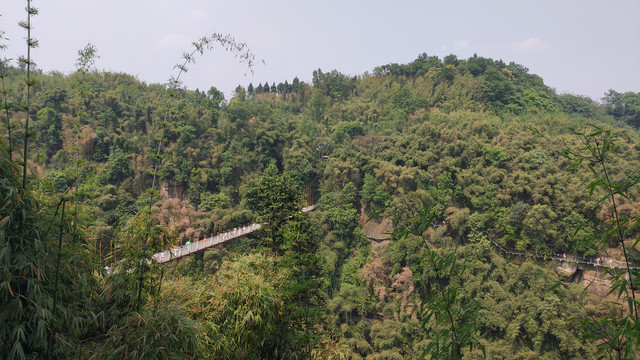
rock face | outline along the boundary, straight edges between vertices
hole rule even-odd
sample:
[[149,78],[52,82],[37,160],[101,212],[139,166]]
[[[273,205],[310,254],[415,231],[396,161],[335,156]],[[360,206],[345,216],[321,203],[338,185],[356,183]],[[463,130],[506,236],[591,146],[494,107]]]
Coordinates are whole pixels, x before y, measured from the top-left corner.
[[608,275],[601,270],[585,270],[581,277],[583,287],[589,286],[588,291],[592,293],[597,294],[604,295],[608,293],[611,287],[612,283]]
[[359,221],[359,225],[366,236],[371,239],[376,241],[389,240],[391,237],[391,233],[393,230],[393,223],[390,218],[370,219],[366,216],[365,211],[365,207],[363,204],[361,207],[361,216]]
[[177,185],[165,183],[161,187],[161,196],[165,198],[172,199],[185,200],[186,196],[186,189],[184,185]]
[[563,262],[556,268],[556,272],[561,275],[564,276],[567,281],[575,283],[581,283],[584,287],[588,287],[588,292],[595,294],[604,295],[608,293],[612,284],[608,274],[604,270],[595,268],[582,269],[573,264],[567,262]]

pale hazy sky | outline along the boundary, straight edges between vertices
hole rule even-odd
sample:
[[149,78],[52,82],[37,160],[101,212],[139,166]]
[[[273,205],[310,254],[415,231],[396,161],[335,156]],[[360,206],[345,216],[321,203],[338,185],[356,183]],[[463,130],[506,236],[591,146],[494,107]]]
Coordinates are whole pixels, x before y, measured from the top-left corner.
[[[97,69],[129,73],[148,83],[165,83],[174,72],[173,67],[195,39],[212,32],[232,34],[238,41],[247,43],[264,64],[257,65],[253,76],[229,54],[218,49],[201,56],[182,80],[191,89],[208,90],[212,85],[224,92],[227,100],[237,85],[291,81],[295,76],[310,83],[313,70],[320,68],[324,71],[336,70],[349,75],[358,75],[388,63],[408,63],[424,52],[441,58],[452,53],[464,59],[474,54],[524,65],[560,93],[568,92],[598,99],[608,90],[640,92],[640,0],[459,0],[455,1],[303,0],[127,0],[35,0],[32,5],[41,11],[33,20],[33,36],[39,40],[40,47],[33,52],[33,60],[44,70],[73,71],[78,51],[91,41],[97,48],[100,58],[96,63]],[[0,29],[5,31],[7,49],[0,56],[15,59],[26,52],[25,33],[16,23],[26,18],[23,0],[0,0]]]

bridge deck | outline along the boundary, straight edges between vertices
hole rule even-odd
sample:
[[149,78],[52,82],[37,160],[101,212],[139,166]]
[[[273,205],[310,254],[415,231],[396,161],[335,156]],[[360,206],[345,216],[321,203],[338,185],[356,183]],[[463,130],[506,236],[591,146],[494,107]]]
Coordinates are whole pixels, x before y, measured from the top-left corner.
[[[194,253],[200,251],[216,246],[237,238],[244,236],[261,228],[261,224],[254,223],[252,224],[243,226],[234,229],[190,244],[172,248],[159,253],[154,254],[153,258],[160,263],[165,263]],[[308,212],[315,209],[315,205],[303,207],[302,212]]]
[[[588,265],[596,267],[605,267],[613,269],[627,269],[627,263],[610,259],[581,257],[572,255],[560,254],[542,254],[520,251],[513,249],[506,248],[492,239],[489,239],[493,245],[506,254],[510,255],[530,257],[541,258],[545,260],[554,260],[564,262],[569,262],[579,264]],[[640,267],[631,266],[631,269],[639,270]]]
[[[165,263],[224,243],[251,233],[261,228],[260,224],[255,223],[222,233],[218,235],[195,242],[188,245],[184,245],[156,253],[153,257],[158,263]],[[626,263],[609,259],[580,257],[563,254],[547,254],[529,253],[512,249],[506,248],[494,240],[489,239],[493,245],[506,254],[510,255],[541,258],[547,260],[553,260],[565,262],[569,262],[597,267],[607,267],[613,269],[617,269],[626,268]],[[302,212],[308,212],[315,209],[315,204],[302,209]],[[640,270],[640,267],[633,267],[631,269]]]

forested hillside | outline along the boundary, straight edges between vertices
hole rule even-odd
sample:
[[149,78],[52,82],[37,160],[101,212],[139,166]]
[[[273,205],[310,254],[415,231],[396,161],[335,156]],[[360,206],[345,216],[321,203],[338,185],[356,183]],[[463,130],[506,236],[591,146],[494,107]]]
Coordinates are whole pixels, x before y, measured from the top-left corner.
[[[41,358],[45,356],[102,359],[143,358],[291,359],[296,358],[402,359],[429,358],[548,359],[596,358],[596,353],[631,358],[637,353],[639,328],[634,302],[606,307],[604,295],[554,271],[559,264],[543,257],[555,254],[640,262],[635,242],[640,199],[636,185],[640,159],[640,94],[607,92],[601,104],[583,96],[556,93],[521,65],[476,56],[466,59],[420,55],[410,64],[386,64],[358,77],[317,69],[310,85],[295,78],[272,83],[240,85],[228,100],[214,86],[207,90],[168,89],[165,85],[147,84],[128,74],[81,71],[71,74],[33,72],[31,91],[25,86],[26,68],[3,67],[2,196],[0,251],[0,358]],[[153,253],[253,222],[265,224],[258,233],[166,265],[147,262]],[[608,300],[626,301],[638,279],[621,271]],[[26,98],[30,120],[26,190],[20,190]],[[532,256],[507,258],[494,243]],[[298,211],[305,202],[318,204],[308,215]],[[606,229],[620,230],[618,238]]]

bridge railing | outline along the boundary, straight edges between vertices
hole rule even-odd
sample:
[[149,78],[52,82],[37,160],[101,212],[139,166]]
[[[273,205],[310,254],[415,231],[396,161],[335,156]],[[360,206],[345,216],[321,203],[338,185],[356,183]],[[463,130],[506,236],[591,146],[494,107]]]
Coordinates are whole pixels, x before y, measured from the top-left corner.
[[153,258],[159,263],[163,263],[182,257],[187,256],[196,252],[212,247],[255,231],[261,227],[261,225],[254,223],[249,225],[248,225],[224,232],[208,238],[185,245],[183,245],[154,254]]
[[[510,249],[503,246],[491,238],[487,237],[492,244],[506,254],[518,256],[532,257],[541,258],[547,260],[552,260],[577,263],[581,264],[590,265],[596,267],[606,267],[614,269],[626,268],[627,264],[623,262],[612,260],[614,259],[597,258],[583,257],[572,255],[567,256],[566,254],[543,254],[519,251],[514,249]],[[640,270],[640,267],[633,267],[632,265],[631,269]]]
[[[187,245],[183,245],[154,254],[153,258],[160,263],[164,263],[208,248],[245,235],[255,231],[261,227],[261,225],[256,223],[251,224],[236,228],[219,234]],[[315,204],[302,208],[302,212],[309,212],[315,209]]]
[[[163,263],[192,254],[242,236],[255,231],[262,226],[254,222],[253,224],[242,226],[190,244],[177,247],[158,253],[153,256],[157,262]],[[491,238],[485,233],[486,236],[492,244],[506,254],[514,256],[520,256],[541,258],[547,260],[552,260],[570,262],[600,267],[606,267],[614,269],[626,268],[626,263],[602,258],[593,258],[574,256],[563,254],[545,254],[526,252],[513,249],[507,248]],[[308,212],[314,210],[316,206],[312,205],[303,208],[301,212]],[[444,221],[442,224],[434,224],[434,227],[445,225]],[[631,267],[631,269],[640,270],[640,267]]]

